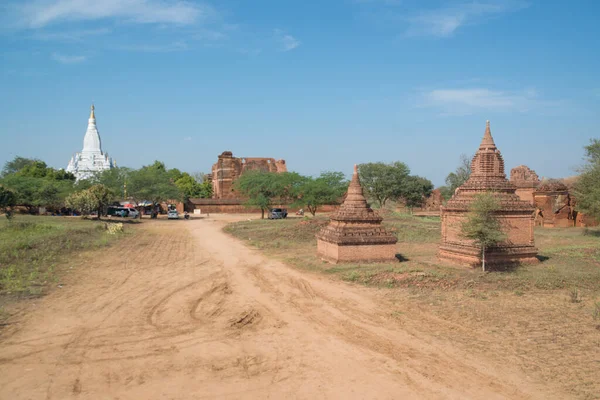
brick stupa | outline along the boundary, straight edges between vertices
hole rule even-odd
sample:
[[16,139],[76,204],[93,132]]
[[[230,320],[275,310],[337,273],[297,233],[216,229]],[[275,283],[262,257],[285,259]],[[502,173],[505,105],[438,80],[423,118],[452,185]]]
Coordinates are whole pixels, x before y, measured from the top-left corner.
[[368,206],[361,186],[356,165],[355,165],[352,179],[348,189],[347,196],[337,212],[332,215],[330,223],[317,234],[317,252],[320,257],[332,263],[345,262],[389,262],[396,261],[396,237],[389,233],[381,224],[383,219]]
[[507,239],[501,244],[486,251],[486,262],[498,265],[504,265],[522,262],[527,263],[537,262],[537,250],[534,245],[534,208],[530,202],[521,200],[516,193],[517,187],[506,179],[504,161],[500,152],[497,148],[492,137],[488,120],[482,142],[472,161],[471,167],[472,171],[468,180],[456,190],[452,198],[441,208],[442,228],[442,239],[438,255],[441,259],[445,259],[467,265],[481,265],[481,251],[470,241],[462,237],[460,232],[462,223],[467,217],[469,209],[476,195],[488,192],[492,192],[499,202],[502,208],[497,213]]

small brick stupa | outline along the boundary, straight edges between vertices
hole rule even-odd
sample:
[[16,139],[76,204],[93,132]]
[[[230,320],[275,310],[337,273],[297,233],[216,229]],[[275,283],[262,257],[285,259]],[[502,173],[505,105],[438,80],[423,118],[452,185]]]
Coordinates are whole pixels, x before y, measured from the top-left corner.
[[493,141],[488,120],[482,142],[472,161],[471,167],[472,172],[468,180],[458,188],[452,198],[441,208],[442,228],[442,239],[438,255],[441,259],[445,259],[467,265],[481,265],[481,251],[469,240],[461,237],[461,224],[466,220],[469,208],[477,194],[492,192],[499,202],[502,208],[497,213],[507,239],[497,246],[486,251],[486,262],[498,265],[520,262],[529,263],[537,262],[537,250],[534,245],[534,208],[530,202],[521,200],[516,193],[517,187],[506,179],[503,157]]
[[352,179],[348,189],[347,196],[337,212],[332,215],[330,223],[317,234],[317,251],[319,256],[327,261],[335,263],[342,262],[389,262],[396,261],[396,237],[389,233],[381,224],[383,219],[368,206],[361,187],[356,164]]

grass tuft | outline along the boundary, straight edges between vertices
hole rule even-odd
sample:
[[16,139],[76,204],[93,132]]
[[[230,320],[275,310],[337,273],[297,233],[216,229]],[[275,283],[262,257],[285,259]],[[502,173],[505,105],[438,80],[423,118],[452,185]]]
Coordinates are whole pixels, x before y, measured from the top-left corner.
[[111,236],[105,232],[110,231],[113,224],[105,224],[104,222],[65,217],[20,216],[14,219],[0,221],[0,296],[38,296],[44,293],[48,285],[56,282],[56,265],[59,260],[76,251],[105,246],[111,241]]

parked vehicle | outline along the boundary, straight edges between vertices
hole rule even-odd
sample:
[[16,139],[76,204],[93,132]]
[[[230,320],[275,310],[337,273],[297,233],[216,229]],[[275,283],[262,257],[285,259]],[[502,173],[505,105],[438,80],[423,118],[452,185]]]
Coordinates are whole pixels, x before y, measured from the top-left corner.
[[132,207],[118,207],[110,206],[112,207],[108,207],[107,214],[108,215],[112,216],[129,217],[134,218],[134,219],[139,217],[139,211]]
[[272,208],[274,209],[271,209],[268,215],[268,219],[282,219],[287,218],[288,212],[287,214],[287,209],[276,208]]
[[179,219],[179,215],[177,211],[175,210],[169,210],[167,215],[168,217],[168,219]]
[[139,211],[134,208],[130,207],[124,207],[128,212],[128,216],[135,219],[139,217]]

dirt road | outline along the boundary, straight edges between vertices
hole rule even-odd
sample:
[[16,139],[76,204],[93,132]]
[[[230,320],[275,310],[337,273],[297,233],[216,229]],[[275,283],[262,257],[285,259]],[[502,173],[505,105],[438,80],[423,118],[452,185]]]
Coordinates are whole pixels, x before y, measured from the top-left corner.
[[196,220],[188,221],[146,221],[136,242],[119,244],[108,251],[87,254],[72,263],[77,266],[64,286],[29,307],[17,325],[5,332],[0,342],[0,399],[389,399],[412,398],[550,398],[558,394],[545,393],[543,388],[517,370],[452,346],[451,340],[439,340],[430,330],[448,328],[425,315],[415,315],[399,320],[377,290],[357,287],[316,275],[298,272],[259,254],[222,232],[223,220]]

